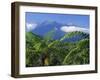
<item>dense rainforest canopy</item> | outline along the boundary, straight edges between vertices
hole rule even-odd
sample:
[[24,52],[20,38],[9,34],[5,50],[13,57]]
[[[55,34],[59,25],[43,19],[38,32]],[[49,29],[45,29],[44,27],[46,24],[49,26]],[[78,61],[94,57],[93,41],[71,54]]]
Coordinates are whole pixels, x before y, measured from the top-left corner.
[[59,39],[53,39],[54,34],[54,30],[50,31],[43,37],[40,36],[35,34],[32,32],[26,32],[26,67],[30,67],[43,66],[48,66],[65,65],[76,65],[89,64],[89,34],[87,33],[82,32],[78,31],[71,32],[67,33]]

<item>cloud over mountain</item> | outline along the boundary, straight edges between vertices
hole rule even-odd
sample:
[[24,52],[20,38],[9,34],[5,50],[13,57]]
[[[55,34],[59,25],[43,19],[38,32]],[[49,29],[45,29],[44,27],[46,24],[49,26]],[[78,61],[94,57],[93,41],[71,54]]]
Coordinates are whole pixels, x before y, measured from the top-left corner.
[[35,29],[37,26],[37,24],[35,23],[26,23],[26,31],[30,31]]
[[89,29],[76,26],[62,26],[60,29],[65,32],[68,32],[79,31],[87,33],[89,33]]

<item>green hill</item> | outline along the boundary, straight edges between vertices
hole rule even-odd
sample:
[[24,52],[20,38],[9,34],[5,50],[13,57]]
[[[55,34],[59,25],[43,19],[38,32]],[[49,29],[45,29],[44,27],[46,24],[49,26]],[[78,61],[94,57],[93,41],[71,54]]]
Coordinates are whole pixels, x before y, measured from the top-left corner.
[[[89,38],[89,34],[87,33],[82,32],[78,31],[73,31],[75,32],[70,32],[64,35],[60,40],[61,41],[65,40],[66,39],[71,38],[78,39],[79,37],[79,40],[86,38]],[[75,38],[75,36],[76,36],[76,37]]]
[[[77,31],[73,32],[70,32],[66,34],[59,40],[54,40],[50,38],[53,36],[53,31],[49,32],[45,37],[41,37],[31,32],[26,32],[26,65],[27,67],[42,66],[48,66],[65,65],[76,65],[85,64],[89,64],[89,34]],[[65,39],[69,39],[71,38],[75,38],[73,39],[80,38],[78,41],[73,43],[74,42],[67,42],[67,40]],[[65,40],[66,40],[66,41],[62,41]]]

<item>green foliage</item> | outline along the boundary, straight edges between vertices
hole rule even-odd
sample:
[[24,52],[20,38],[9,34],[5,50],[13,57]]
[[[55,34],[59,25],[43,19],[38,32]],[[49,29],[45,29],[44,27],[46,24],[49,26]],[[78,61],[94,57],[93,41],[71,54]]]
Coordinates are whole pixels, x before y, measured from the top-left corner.
[[[63,65],[74,65],[85,64],[89,64],[89,35],[85,33],[81,32],[71,32],[67,34],[66,34],[59,40],[53,40],[53,38],[51,38],[55,35],[52,35],[56,32],[53,30],[52,30],[46,34],[44,38],[41,37],[31,32],[26,32],[26,65],[27,67],[42,66],[48,66]],[[63,40],[74,36],[76,35],[80,35],[84,37],[84,38],[77,42],[63,42]]]
[[65,55],[67,56],[64,58],[63,64],[88,64],[89,62],[89,39],[82,39],[84,40],[80,40],[77,44],[76,48],[72,49],[68,54],[69,55]]
[[61,41],[62,41],[67,38],[70,38],[74,36],[79,35],[82,37],[87,38],[89,38],[89,34],[87,34],[83,32],[77,31],[73,31],[75,32],[70,32],[64,35],[60,40]]
[[48,41],[53,39],[53,38],[55,31],[54,29],[45,34],[44,39]]

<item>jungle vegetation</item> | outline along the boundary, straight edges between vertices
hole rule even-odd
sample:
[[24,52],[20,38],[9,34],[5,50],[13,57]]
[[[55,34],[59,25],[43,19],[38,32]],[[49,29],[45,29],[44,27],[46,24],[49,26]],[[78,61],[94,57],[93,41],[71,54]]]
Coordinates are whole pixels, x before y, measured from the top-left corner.
[[[55,39],[55,40],[53,39],[54,33],[53,29],[52,31],[48,32],[44,37],[42,37],[30,31],[31,32],[26,32],[26,67],[30,67],[45,66],[49,66],[66,65],[78,65],[89,64],[89,34],[83,32],[77,31],[67,33],[59,39]],[[74,37],[73,41],[68,41],[68,39],[72,38]],[[79,38],[80,36],[80,39],[75,41],[74,39],[75,39]]]

